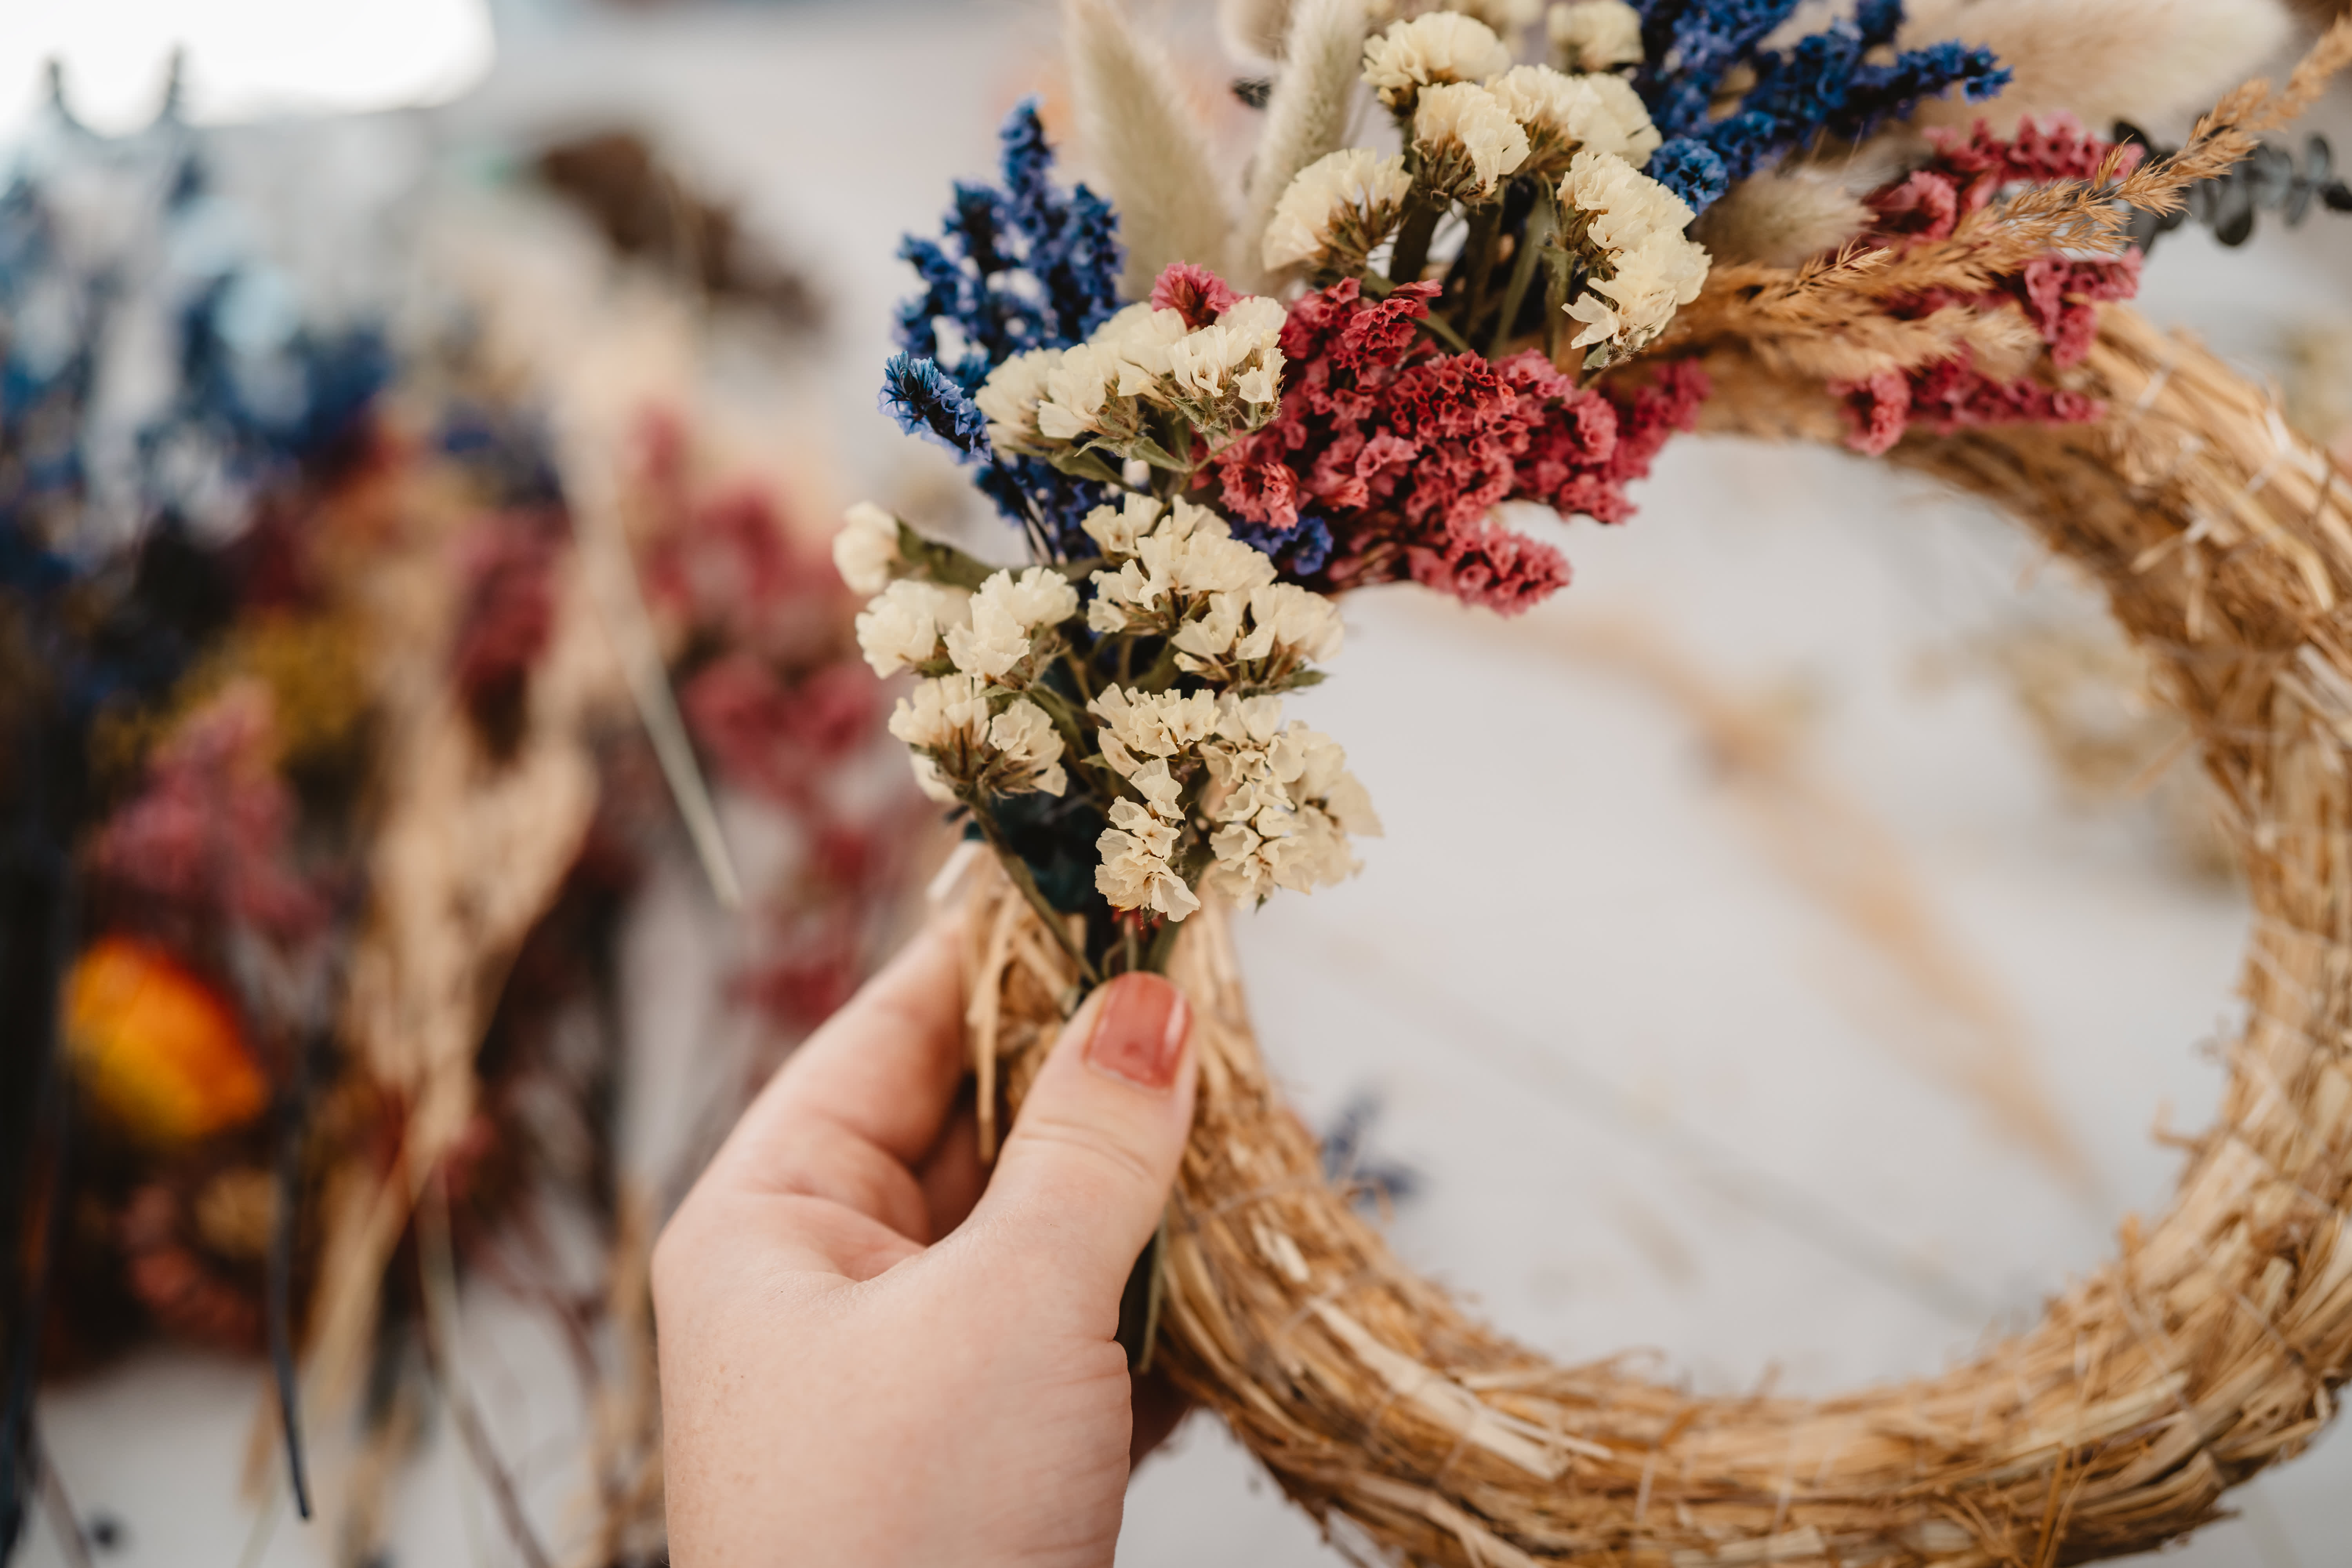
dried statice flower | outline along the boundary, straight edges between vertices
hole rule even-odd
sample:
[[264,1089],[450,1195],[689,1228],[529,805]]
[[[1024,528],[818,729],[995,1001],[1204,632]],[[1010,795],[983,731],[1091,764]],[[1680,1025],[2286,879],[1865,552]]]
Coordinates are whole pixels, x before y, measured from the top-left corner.
[[1571,345],[1593,347],[1601,363],[1639,349],[1663,331],[1679,307],[1696,299],[1708,269],[1706,249],[1684,237],[1693,216],[1690,207],[1659,183],[1642,174],[1613,154],[1587,151],[1575,155],[1559,191],[1570,236],[1591,258],[1595,274],[1587,291],[1567,304],[1568,314],[1584,324]]
[[1493,198],[1501,181],[1526,163],[1530,149],[1528,135],[1501,100],[1482,86],[1465,82],[1427,87],[1419,94],[1412,120],[1412,136],[1427,187],[1444,199],[1475,203]]
[[1638,95],[1623,79],[1608,74],[1567,75],[1543,65],[1517,66],[1486,85],[1526,132],[1530,150],[1525,172],[1548,177],[1564,170],[1572,153],[1587,148],[1613,154],[1638,167],[1660,145],[1660,137]]
[[855,620],[855,630],[859,646],[877,675],[887,678],[903,668],[919,668],[949,658],[945,639],[950,629],[970,624],[971,595],[966,590],[909,579],[901,579],[890,583]]
[[1574,3],[1551,5],[1546,16],[1548,36],[1563,69],[1581,73],[1612,71],[1622,67],[1641,64],[1644,58],[1642,15],[1622,0],[1578,0]]
[[1278,887],[1305,892],[1343,880],[1360,868],[1349,844],[1349,836],[1378,837],[1382,828],[1363,787],[1345,767],[1345,752],[1328,737],[1295,721],[1284,727],[1278,698],[1226,696],[1220,700],[1216,730],[1201,752],[1210,781],[1202,801],[1204,815],[1216,825],[1208,840],[1214,858],[1204,882],[1236,900],[1261,900]]
[[1276,205],[1263,241],[1262,263],[1272,273],[1296,267],[1346,274],[1362,269],[1370,254],[1394,231],[1412,185],[1400,154],[1382,155],[1363,148],[1349,148],[1328,154],[1301,170]]
[[948,656],[959,671],[1010,686],[1024,683],[1006,678],[1031,658],[1039,637],[1077,614],[1078,595],[1063,575],[1048,568],[1032,566],[1016,577],[1009,570],[993,573],[969,598],[966,621],[945,627],[944,642]]
[[973,675],[953,673],[924,680],[897,704],[889,721],[889,733],[913,749],[917,781],[927,795],[946,805],[978,796],[1036,793],[1059,796],[1068,782],[1060,762],[1066,744],[1042,709],[1025,698],[1012,697]]
[[886,590],[902,563],[897,519],[873,503],[861,501],[848,509],[843,526],[832,542],[832,557],[841,580],[853,591],[870,597]]
[[1481,82],[1511,68],[1510,51],[1486,23],[1451,12],[1434,12],[1395,23],[1365,42],[1363,76],[1386,106],[1401,114],[1411,112],[1422,89],[1440,84]]

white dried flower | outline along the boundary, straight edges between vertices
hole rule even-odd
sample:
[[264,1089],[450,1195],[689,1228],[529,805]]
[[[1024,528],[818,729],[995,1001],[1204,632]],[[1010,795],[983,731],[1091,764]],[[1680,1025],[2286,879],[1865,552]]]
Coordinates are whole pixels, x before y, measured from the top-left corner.
[[942,637],[950,629],[969,622],[971,595],[965,590],[906,578],[889,584],[856,619],[855,631],[863,653],[878,676],[888,677],[902,668],[928,663],[943,656]]
[[1529,153],[1528,136],[1501,100],[1484,87],[1465,81],[1430,87],[1420,92],[1412,132],[1429,186],[1445,197],[1467,201],[1490,198],[1499,182],[1525,163]]
[[1530,145],[1528,171],[1549,174],[1565,166],[1575,151],[1587,148],[1614,154],[1634,164],[1644,163],[1662,140],[1638,94],[1622,78],[1608,75],[1567,75],[1542,65],[1517,66],[1486,83],[1488,89],[1526,131]]
[[1199,910],[1200,901],[1169,860],[1177,838],[1176,830],[1131,801],[1115,803],[1111,814],[1112,824],[1097,840],[1101,860],[1097,871],[1096,885],[1115,909],[1149,910],[1177,922]]
[[1254,426],[1264,423],[1275,412],[1283,358],[1278,339],[1287,314],[1277,301],[1254,295],[1236,301],[1215,322],[1188,333],[1166,347],[1167,400],[1193,423],[1213,436],[1232,426]]
[[1069,441],[1105,430],[1104,409],[1118,389],[1122,361],[1088,342],[1060,351],[1045,374],[1045,396],[1036,406],[1038,431],[1050,441]]
[[1066,745],[1042,708],[1020,697],[992,716],[992,688],[978,677],[959,673],[926,679],[896,704],[888,727],[891,734],[913,749],[915,777],[926,795],[947,803],[962,797],[959,791],[1002,794],[1040,792],[1058,796],[1066,789],[1066,775],[1059,762]]
[[1116,369],[1116,390],[1122,398],[1148,395],[1169,371],[1169,349],[1190,331],[1181,311],[1154,308],[1148,303],[1136,303],[1113,314],[1088,341],[1097,353],[1108,358]]
[[1060,363],[1061,350],[1037,349],[1015,354],[992,370],[974,396],[974,403],[987,419],[991,444],[998,449],[1034,453],[1043,449],[1044,442],[1039,424],[1039,405],[1047,394],[1047,375]]
[[1421,89],[1437,84],[1482,81],[1510,68],[1511,53],[1490,27],[1474,18],[1449,12],[1436,12],[1397,22],[1365,42],[1364,78],[1389,108],[1401,111],[1410,109]]
[[1342,271],[1359,270],[1369,254],[1388,237],[1399,220],[1412,184],[1401,154],[1381,155],[1364,148],[1348,148],[1328,154],[1299,172],[1276,205],[1263,240],[1262,262],[1271,272],[1303,264]]
[[1605,72],[1644,60],[1641,15],[1622,0],[1580,0],[1577,3],[1552,5],[1547,14],[1547,31],[1564,68],[1577,72]]
[[902,563],[898,544],[898,523],[892,515],[868,501],[853,504],[845,516],[844,525],[832,539],[832,552],[837,574],[853,591],[869,596],[882,592],[892,582],[895,568]]
[[1664,331],[1678,307],[1696,299],[1706,275],[1709,259],[1705,248],[1685,237],[1692,209],[1663,184],[1639,173],[1615,155],[1589,150],[1575,154],[1559,191],[1570,237],[1593,262],[1596,279],[1565,309],[1585,327],[1572,341],[1572,346],[1593,345],[1600,363],[1639,349]]
[[1108,504],[1093,509],[1082,521],[1080,528],[1101,546],[1105,558],[1116,563],[1135,555],[1139,541],[1158,524],[1166,509],[1160,501],[1145,494],[1129,491],[1116,509]]
[[1056,626],[1077,614],[1076,591],[1057,571],[1033,565],[1016,579],[1010,571],[999,571],[986,579],[970,599],[967,623],[945,629],[946,652],[960,671],[996,681],[1032,653],[1032,635],[1039,629]]
[[1218,720],[1217,701],[1207,693],[1147,693],[1113,685],[1088,702],[1088,710],[1101,721],[1099,738],[1104,757],[1115,772],[1130,778],[1151,759],[1166,760],[1181,755],[1200,744],[1213,731]]
[[1586,324],[1570,346],[1604,343],[1615,353],[1634,352],[1656,337],[1669,322],[1677,309],[1696,298],[1708,270],[1708,256],[1703,247],[1677,236],[1659,234],[1614,257],[1615,274],[1589,283],[1588,291],[1568,304],[1568,314]]
[[1610,253],[1630,249],[1655,234],[1683,235],[1695,216],[1687,204],[1661,183],[1634,170],[1624,158],[1606,152],[1586,151],[1575,155],[1558,191],[1571,224],[1582,213],[1581,231],[1591,245]]
[[1358,868],[1347,840],[1350,832],[1377,836],[1381,826],[1361,787],[1344,766],[1344,752],[1328,737],[1297,723],[1282,727],[1279,700],[1268,697],[1239,699],[1229,696],[1221,700],[1216,735],[1201,748],[1212,782],[1201,803],[1213,827],[1208,842],[1215,858],[1204,880],[1234,898],[1262,899],[1277,887],[1304,891],[1344,879]]
[[1344,627],[1337,608],[1329,600],[1295,584],[1273,583],[1252,592],[1248,607],[1253,630],[1237,644],[1238,658],[1263,661],[1281,655],[1307,662],[1322,662],[1337,655],[1343,640]]
[[1179,499],[1150,532],[1133,540],[1133,552],[1119,567],[1097,571],[1089,580],[1097,594],[1088,609],[1088,626],[1099,633],[1116,633],[1149,624],[1172,630],[1212,594],[1244,592],[1274,580],[1275,565],[1264,553],[1233,538],[1223,520],[1213,511]]
[[1056,797],[1064,794],[1067,778],[1060,763],[1066,743],[1041,707],[1024,698],[1015,700],[990,721],[986,737],[1003,763],[1014,771],[1013,776],[1030,788]]

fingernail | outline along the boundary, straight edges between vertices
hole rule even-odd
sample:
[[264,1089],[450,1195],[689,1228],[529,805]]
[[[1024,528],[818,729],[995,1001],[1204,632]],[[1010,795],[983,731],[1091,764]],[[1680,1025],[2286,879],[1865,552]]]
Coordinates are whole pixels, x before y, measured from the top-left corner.
[[1122,974],[1105,987],[1097,1017],[1085,1047],[1085,1059],[1097,1069],[1150,1090],[1164,1090],[1172,1086],[1189,1029],[1190,1008],[1180,991],[1163,977],[1147,973]]

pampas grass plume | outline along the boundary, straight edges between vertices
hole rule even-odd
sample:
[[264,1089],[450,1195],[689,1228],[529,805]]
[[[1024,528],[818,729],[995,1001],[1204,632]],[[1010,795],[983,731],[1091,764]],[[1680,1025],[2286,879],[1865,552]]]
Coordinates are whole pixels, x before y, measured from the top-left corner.
[[1220,33],[1229,52],[1236,58],[1254,63],[1268,63],[1282,60],[1294,7],[1293,0],[1219,0],[1217,10]]
[[1862,232],[1873,216],[1868,207],[1848,190],[1843,175],[1832,171],[1801,167],[1759,174],[1738,184],[1703,214],[1692,233],[1719,262],[1791,267],[1834,248]]
[[2280,0],[1916,0],[1900,38],[1906,47],[1952,38],[1989,46],[2016,76],[2000,97],[1981,105],[1942,97],[1921,104],[1915,123],[1965,127],[1983,117],[2005,136],[2021,117],[2070,110],[2090,129],[2103,133],[2116,118],[2147,124],[2201,110],[2286,45],[2292,20]]
[[1066,31],[1081,134],[1097,174],[1118,211],[1127,257],[1121,291],[1129,300],[1144,298],[1165,266],[1179,261],[1194,262],[1230,276],[1231,216],[1213,164],[1206,136],[1182,95],[1179,76],[1164,51],[1138,35],[1115,0],[1066,0]]
[[1299,172],[1320,158],[1349,144],[1367,26],[1362,0],[1296,0],[1282,53],[1286,63],[1266,105],[1263,135],[1252,163],[1235,259],[1249,277],[1259,278],[1261,243],[1276,203]]

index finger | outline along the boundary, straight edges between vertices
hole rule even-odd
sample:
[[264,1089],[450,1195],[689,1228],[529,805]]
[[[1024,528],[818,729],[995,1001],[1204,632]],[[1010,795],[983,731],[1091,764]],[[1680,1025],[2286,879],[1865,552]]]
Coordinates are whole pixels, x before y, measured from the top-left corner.
[[901,952],[789,1058],[747,1110],[713,1166],[733,1176],[756,1180],[759,1171],[778,1165],[795,1140],[819,1122],[847,1133],[905,1166],[912,1167],[938,1142],[964,1067],[960,914],[933,918]]

